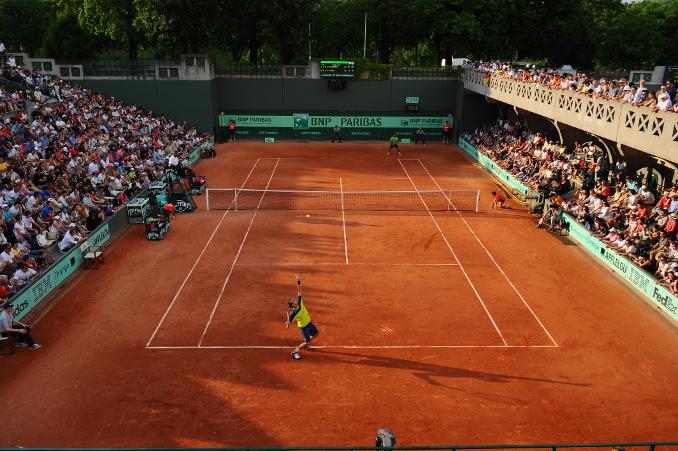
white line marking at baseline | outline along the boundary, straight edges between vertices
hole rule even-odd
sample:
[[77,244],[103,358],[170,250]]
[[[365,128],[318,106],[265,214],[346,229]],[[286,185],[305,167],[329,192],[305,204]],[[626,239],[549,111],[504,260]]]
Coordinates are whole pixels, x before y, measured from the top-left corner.
[[350,162],[358,161],[369,161],[384,160],[388,160],[391,158],[375,158],[358,160],[351,158],[324,157],[260,157],[260,159],[267,160],[326,160],[352,161]]
[[[218,229],[226,216],[231,210],[227,209],[223,214],[212,233],[190,270],[186,276],[161,319],[145,346],[148,347],[156,335],[182,291],[187,282],[203,256],[207,248],[212,241]],[[246,184],[260,160],[259,157],[255,162],[242,184],[241,189]]]
[[424,266],[460,266],[459,263],[382,263],[360,262],[345,263],[333,262],[300,262],[296,263],[288,262],[254,262],[250,263],[237,263],[237,266],[348,266]]
[[218,296],[207,323],[199,340],[198,345],[200,347],[217,309],[226,287],[234,270],[236,263],[243,248],[260,206],[265,196],[267,190],[271,182],[279,163],[278,159],[272,171],[263,194],[253,214],[238,251],[233,261],[229,272]]
[[[549,345],[325,345],[323,346],[312,346],[316,349],[465,349],[480,349],[485,348],[500,349],[523,348],[557,348],[557,346]],[[180,349],[224,349],[228,350],[249,349],[294,349],[293,345],[286,346],[264,345],[235,345],[231,346],[225,345],[211,345],[207,346],[155,346],[147,347],[147,349],[167,350]]]
[[[557,342],[553,338],[544,325],[524,298],[492,255],[460,212],[456,211],[458,215],[494,264],[530,312],[552,342],[556,347],[558,346]],[[441,187],[423,163],[418,159],[419,163],[433,181],[440,191],[445,195]]]
[[[495,329],[499,335],[504,345],[508,345],[503,335],[497,325],[479,294],[475,286],[466,272],[463,266],[453,250],[447,239],[434,216],[428,207],[420,193],[419,195],[420,199],[426,208],[437,229],[441,235],[449,250],[451,252],[468,282],[489,318]],[[400,159],[397,159],[403,170],[410,180],[414,190],[418,192],[416,185],[410,176],[405,167]]]
[[344,204],[343,189],[343,182],[342,178],[339,178],[340,183],[341,201],[342,216],[343,232],[344,242],[345,258],[345,262],[347,266],[349,263],[348,257],[347,242],[346,226],[345,215]]

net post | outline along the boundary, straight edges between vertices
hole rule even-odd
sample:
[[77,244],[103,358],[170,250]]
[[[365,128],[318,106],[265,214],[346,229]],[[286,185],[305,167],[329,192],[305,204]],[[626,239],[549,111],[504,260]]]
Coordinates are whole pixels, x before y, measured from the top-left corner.
[[209,195],[210,189],[208,189],[205,191],[206,195],[206,210],[209,211],[210,209],[209,199]]
[[480,191],[481,190],[476,190],[476,205],[475,212],[478,213],[479,211],[480,192]]
[[339,179],[340,183],[340,194],[341,210],[344,211],[344,198],[343,183],[343,179],[341,178]]

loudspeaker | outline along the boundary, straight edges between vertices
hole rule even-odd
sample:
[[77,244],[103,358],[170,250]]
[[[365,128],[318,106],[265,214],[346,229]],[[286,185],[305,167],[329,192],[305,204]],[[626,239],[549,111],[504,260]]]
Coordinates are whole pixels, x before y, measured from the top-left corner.
[[378,430],[376,438],[376,447],[392,447],[396,445],[396,438],[390,429],[384,428]]

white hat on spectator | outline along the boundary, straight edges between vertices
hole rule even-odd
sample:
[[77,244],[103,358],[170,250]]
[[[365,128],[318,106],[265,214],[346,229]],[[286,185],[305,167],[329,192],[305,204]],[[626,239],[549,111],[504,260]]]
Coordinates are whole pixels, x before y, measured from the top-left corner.
[[70,228],[75,228],[76,226],[76,224],[75,223],[71,223],[67,226]]
[[610,232],[616,232],[616,230],[613,226],[611,229],[610,227]]

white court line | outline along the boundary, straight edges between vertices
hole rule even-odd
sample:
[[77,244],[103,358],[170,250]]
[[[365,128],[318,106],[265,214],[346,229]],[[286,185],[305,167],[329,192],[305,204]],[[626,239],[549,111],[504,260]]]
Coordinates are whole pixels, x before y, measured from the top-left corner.
[[[459,216],[480,245],[505,279],[524,304],[552,342],[554,346],[558,346],[557,342],[553,338],[544,325],[518,290],[492,255],[460,212],[456,211]],[[419,160],[418,160],[420,164],[444,196],[445,194],[441,187],[423,163]],[[447,199],[451,202],[451,199]]]
[[267,160],[328,160],[336,160],[343,161],[360,162],[382,160],[390,160],[390,158],[381,157],[368,159],[363,159],[359,160],[351,158],[327,157],[260,157],[260,159]]
[[383,263],[361,262],[344,263],[334,262],[299,262],[295,263],[287,262],[254,262],[250,263],[237,263],[237,266],[348,266],[424,266],[459,266],[459,263]]
[[[218,229],[226,216],[231,211],[230,208],[225,211],[217,224],[214,230],[195,261],[192,267],[186,276],[155,329],[146,345],[147,349],[156,335],[182,291],[187,282],[203,256],[207,248],[212,241]],[[260,160],[258,157],[241,186],[242,189],[249,179]]]
[[280,160],[277,160],[269,178],[267,184],[254,212],[237,253],[233,261],[229,272],[219,294],[206,325],[200,338],[198,345],[200,347],[207,331],[213,319],[215,313],[219,305],[224,292],[236,265],[236,263],[243,248],[260,206],[266,194],[266,191],[270,185],[271,182],[277,168]]
[[466,272],[463,266],[453,250],[437,221],[419,192],[414,182],[400,159],[398,161],[406,175],[407,175],[413,187],[418,193],[420,199],[426,208],[430,216],[446,244],[450,252],[451,252],[459,266],[467,281],[473,290],[478,300],[481,304],[487,315],[501,339],[504,345],[508,345],[504,337],[482,299],[479,294],[475,286]]
[[345,217],[344,202],[343,189],[343,179],[341,178],[338,180],[340,181],[341,203],[342,214],[343,232],[344,242],[345,258],[345,262],[347,266],[349,263],[348,257],[347,242],[346,226]]
[[[555,348],[558,346],[548,345],[322,345],[320,346],[313,346],[314,349],[458,349],[462,349],[466,348],[475,349],[490,348],[499,349],[522,348]],[[292,349],[296,346],[256,345],[212,345],[208,346],[156,346],[148,347],[147,349],[167,350],[194,349],[220,349],[233,350],[246,349],[250,350],[277,349]]]

